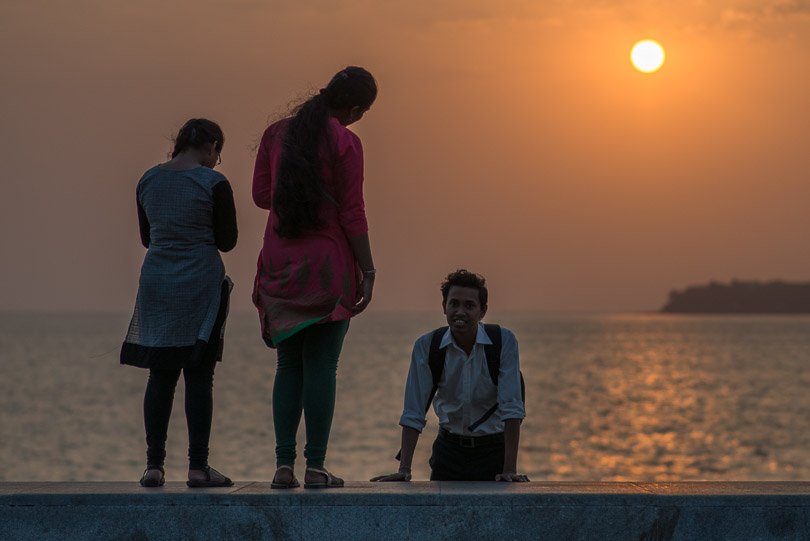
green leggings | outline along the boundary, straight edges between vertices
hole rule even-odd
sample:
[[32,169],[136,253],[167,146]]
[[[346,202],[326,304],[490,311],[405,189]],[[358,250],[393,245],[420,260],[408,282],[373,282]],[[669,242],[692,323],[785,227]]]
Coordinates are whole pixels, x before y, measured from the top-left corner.
[[336,391],[336,374],[338,359],[349,324],[348,320],[312,325],[281,341],[277,347],[278,361],[273,390],[273,416],[276,440],[276,456],[277,466],[294,464],[296,456],[296,435],[303,410],[306,426],[306,443],[304,454],[308,467],[323,468],[334,410]]

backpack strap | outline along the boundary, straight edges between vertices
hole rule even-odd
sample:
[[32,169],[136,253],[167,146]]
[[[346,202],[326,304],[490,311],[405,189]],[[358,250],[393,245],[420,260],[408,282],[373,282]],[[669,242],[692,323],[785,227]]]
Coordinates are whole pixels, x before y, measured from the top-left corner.
[[501,327],[496,324],[485,324],[484,328],[492,344],[484,346],[488,369],[493,384],[497,387],[501,360],[502,340]]
[[[501,360],[502,341],[501,326],[494,324],[485,324],[485,329],[489,337],[493,344],[485,347],[488,369],[494,385],[497,386]],[[521,370],[520,374],[521,394],[521,398],[525,404],[525,383]]]
[[450,327],[444,326],[433,331],[428,356],[428,363],[431,371],[433,384],[425,409],[425,413],[428,412],[435,396],[444,370],[447,348],[440,348],[441,341],[444,335]]
[[[486,332],[492,343],[493,344],[484,346],[488,370],[493,383],[497,388],[501,361],[502,340],[501,327],[495,324],[485,324],[484,327]],[[471,433],[492,416],[498,410],[498,404],[497,402],[486,411],[482,417],[467,427]],[[522,376],[521,376],[521,384],[523,387]]]

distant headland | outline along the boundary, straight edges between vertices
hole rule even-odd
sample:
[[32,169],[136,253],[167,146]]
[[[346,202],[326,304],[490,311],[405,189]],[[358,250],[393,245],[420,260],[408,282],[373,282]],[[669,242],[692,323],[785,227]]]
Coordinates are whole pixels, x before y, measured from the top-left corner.
[[728,284],[711,282],[707,285],[691,286],[682,290],[674,290],[669,293],[669,301],[660,311],[667,313],[697,313],[788,314],[810,313],[810,283],[792,283],[780,281],[764,282],[735,281]]

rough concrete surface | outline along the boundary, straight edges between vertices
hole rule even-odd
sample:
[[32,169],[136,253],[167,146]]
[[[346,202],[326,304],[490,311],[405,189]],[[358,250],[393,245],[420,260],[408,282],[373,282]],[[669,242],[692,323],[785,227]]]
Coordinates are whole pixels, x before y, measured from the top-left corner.
[[269,483],[241,482],[227,489],[189,489],[182,483],[169,483],[163,488],[145,489],[134,483],[0,483],[0,540],[107,539],[111,540],[330,539],[438,540],[442,539],[659,540],[739,540],[810,539],[810,482],[557,483],[535,482],[529,484],[426,482],[381,484],[373,483],[349,483],[345,489],[313,490],[271,490]]

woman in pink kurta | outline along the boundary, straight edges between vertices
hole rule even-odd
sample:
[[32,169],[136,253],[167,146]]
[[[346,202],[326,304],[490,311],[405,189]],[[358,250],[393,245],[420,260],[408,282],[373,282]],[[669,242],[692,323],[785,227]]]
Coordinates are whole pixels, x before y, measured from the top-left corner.
[[299,485],[294,475],[295,438],[302,411],[306,419],[307,443],[304,453],[307,460],[305,488],[329,488],[343,485],[343,481],[323,468],[334,406],[337,362],[350,318],[363,310],[371,300],[375,274],[369,243],[363,196],[363,154],[360,139],[345,127],[361,118],[376,98],[377,88],[372,75],[362,68],[350,67],[338,72],[326,87],[295,109],[292,116],[272,124],[265,132],[259,147],[253,179],[253,197],[257,206],[269,210],[263,245],[258,261],[253,296],[260,318],[263,338],[269,347],[277,348],[278,362],[273,393],[273,410],[276,439],[277,471],[272,484],[273,488],[291,488]]
[[[330,116],[327,129],[328,140],[323,149],[323,201],[321,207],[322,229],[308,231],[293,239],[281,237],[276,232],[278,217],[271,211],[268,216],[263,245],[258,261],[254,301],[260,312],[263,336],[268,345],[275,345],[309,325],[330,321],[347,320],[352,316],[357,299],[358,267],[348,239],[368,233],[362,189],[363,177],[363,157],[360,138]],[[284,119],[270,126],[264,134],[258,152],[253,181],[253,198],[258,207],[271,210],[274,174],[277,170],[282,153],[284,131],[290,119]]]

